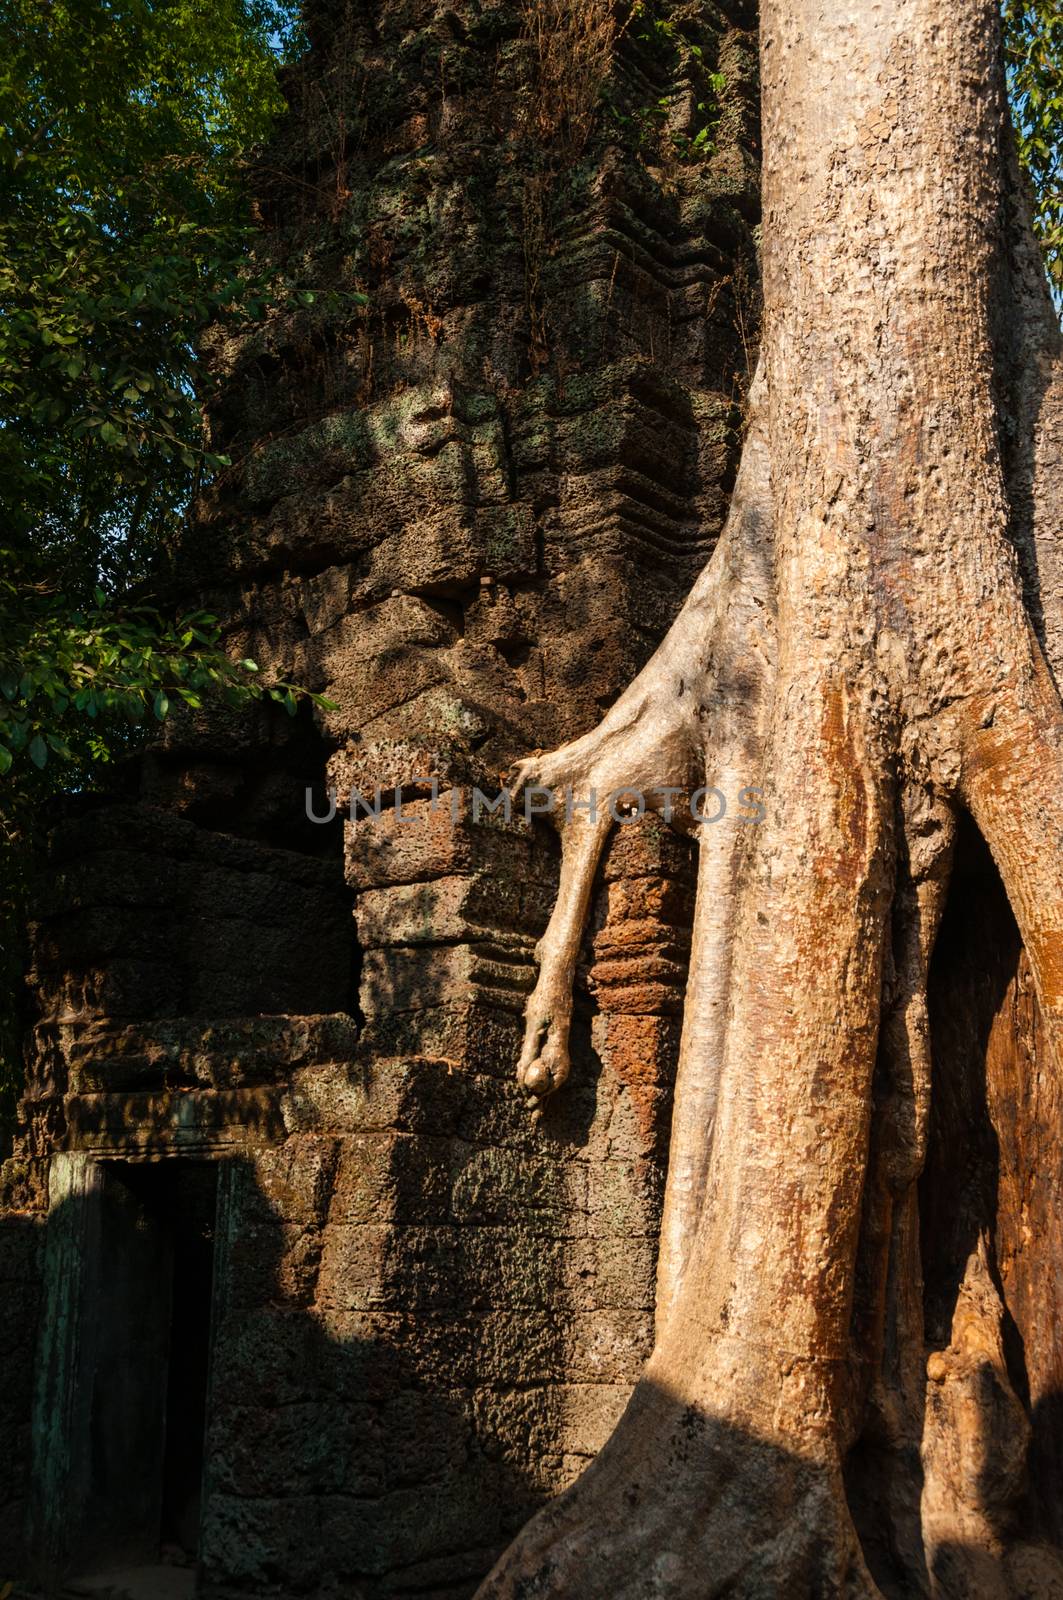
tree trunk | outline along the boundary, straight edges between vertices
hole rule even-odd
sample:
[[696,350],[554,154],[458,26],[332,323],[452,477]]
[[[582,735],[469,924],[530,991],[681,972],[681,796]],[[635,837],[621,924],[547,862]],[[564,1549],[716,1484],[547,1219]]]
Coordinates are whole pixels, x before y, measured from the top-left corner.
[[[857,8],[765,0],[761,20],[764,150],[764,337],[743,463],[726,534],[659,652],[591,736],[521,765],[519,780],[598,791],[739,780],[764,791],[761,825],[705,828],[659,1269],[657,1347],[613,1437],[579,1481],[526,1528],[478,1592],[487,1598],[1063,1593],[1063,1570],[1046,1546],[1021,1545],[1014,1533],[1029,1427],[1008,1375],[999,1287],[984,1238],[969,1256],[946,1347],[927,1354],[922,1318],[918,1180],[924,1165],[931,1097],[927,972],[949,880],[958,818],[972,817],[997,866],[1032,970],[1049,1070],[1058,1071],[1063,1000],[1063,713],[1047,657],[1063,627],[1057,485],[1061,432],[1055,325],[1041,284],[1010,147],[996,5],[990,0],[890,0]],[[565,1079],[574,959],[603,827],[566,823],[562,892],[542,950],[519,1075],[535,1107]],[[873,1441],[881,1557],[856,1532],[855,1446]]]

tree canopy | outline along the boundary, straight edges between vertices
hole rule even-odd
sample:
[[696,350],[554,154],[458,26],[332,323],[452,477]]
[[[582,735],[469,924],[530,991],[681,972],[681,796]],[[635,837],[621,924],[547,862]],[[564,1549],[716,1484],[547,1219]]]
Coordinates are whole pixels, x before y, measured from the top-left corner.
[[197,348],[201,330],[219,317],[255,316],[263,290],[246,268],[250,231],[244,174],[246,159],[283,105],[276,77],[276,45],[291,29],[290,17],[271,0],[3,0],[4,55],[0,79],[0,475],[3,515],[0,597],[0,774],[58,756],[90,763],[108,757],[116,728],[182,699],[196,706],[204,692],[257,693],[249,667],[228,662],[209,616],[160,617],[143,580],[179,525],[197,481],[228,463],[209,449],[201,416],[207,381]]
[[18,1076],[14,1001],[20,965],[19,923],[28,843],[43,800],[60,788],[89,786],[98,768],[174,705],[217,693],[239,701],[267,692],[294,710],[296,690],[284,684],[260,688],[252,662],[230,661],[212,615],[178,615],[160,602],[154,577],[198,483],[227,463],[210,449],[202,418],[209,380],[199,352],[200,334],[214,320],[260,315],[265,287],[251,271],[247,162],[282,108],[276,60],[295,35],[293,12],[280,0],[0,0],[0,813],[0,994],[0,1122]]
[[1009,91],[1021,162],[1031,181],[1034,200],[1034,227],[1044,252],[1047,273],[1057,302],[1063,291],[1063,144],[1060,139],[1060,128],[1063,124],[1063,14],[1054,0],[1005,0],[1003,12]]

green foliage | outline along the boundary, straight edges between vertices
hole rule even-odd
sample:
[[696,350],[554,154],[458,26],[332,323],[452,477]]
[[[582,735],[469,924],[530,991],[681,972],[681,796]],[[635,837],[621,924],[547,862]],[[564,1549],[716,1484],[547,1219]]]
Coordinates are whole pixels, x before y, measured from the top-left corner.
[[57,757],[80,763],[108,758],[113,740],[151,703],[161,717],[172,703],[218,690],[256,695],[255,678],[223,656],[213,619],[166,620],[127,599],[182,520],[190,495],[203,476],[228,464],[204,439],[205,376],[196,348],[203,329],[215,320],[258,316],[265,287],[247,267],[250,230],[242,181],[244,154],[264,137],[281,105],[272,43],[288,24],[274,0],[0,0],[3,52],[0,84],[0,496],[4,525],[0,594],[0,775]]
[[1034,197],[1034,224],[1044,252],[1046,268],[1057,302],[1063,291],[1063,42],[1063,14],[1056,0],[1005,0],[1002,8],[1009,94],[1022,165],[1031,179]]
[[265,134],[281,104],[269,38],[277,13],[254,0],[0,0],[0,29],[5,40],[0,80],[4,130],[0,144],[0,458],[7,536],[42,552],[66,580],[68,562],[108,584],[129,581],[145,551],[178,520],[198,473],[223,464],[203,446],[196,340],[200,330],[218,315],[255,313],[241,269],[248,240],[240,156]]
[[[726,75],[706,70],[703,47],[687,38],[677,22],[657,14],[653,0],[635,0],[623,30],[668,64],[673,71],[685,69],[691,81],[704,86],[707,97],[696,104],[698,123],[693,133],[674,131],[669,134],[670,153],[683,163],[705,159],[717,151],[714,137],[720,114],[720,97],[726,85]],[[653,103],[623,110],[605,93],[608,110],[618,127],[633,134],[638,148],[652,151],[658,147],[661,133],[671,114],[672,96],[662,96]]]
[[706,73],[706,81],[714,97],[712,100],[699,101],[695,107],[701,124],[691,136],[678,132],[672,134],[672,144],[679,161],[689,162],[705,158],[715,153],[717,147],[713,136],[720,117],[719,97],[726,85],[726,75],[716,72]]
[[210,448],[203,419],[209,379],[198,354],[202,332],[217,320],[246,321],[261,315],[269,287],[252,268],[245,163],[283,106],[276,75],[277,53],[296,34],[286,0],[0,0],[0,820],[0,1026],[0,1122],[10,1108],[20,901],[29,841],[46,800],[60,787],[91,787],[97,769],[179,705],[195,709],[209,695],[242,702],[267,693],[294,712],[298,690],[285,683],[262,689],[253,664],[227,658],[214,617],[168,615],[151,594],[161,555],[179,528],[197,484],[229,463]]
[[[93,762],[108,762],[113,744],[122,742],[118,729],[152,718],[164,720],[175,703],[199,710],[207,696],[222,696],[237,705],[260,692],[253,678],[258,666],[251,660],[233,661],[220,650],[216,617],[197,611],[172,622],[146,606],[115,607],[98,588],[89,607],[71,611],[45,588],[36,590],[6,574],[0,577],[0,613],[8,624],[0,645],[0,777],[6,775],[20,756],[42,772],[52,756],[77,764],[82,779]],[[292,685],[274,683],[263,692],[295,713],[297,692]],[[0,556],[17,572],[14,552],[0,550]]]
[[173,703],[218,691],[255,697],[260,691],[250,669],[225,658],[213,619],[164,620],[143,602],[146,581],[202,477],[229,464],[205,440],[203,417],[208,381],[197,347],[209,323],[259,317],[268,286],[249,268],[250,227],[244,179],[245,157],[266,134],[283,103],[277,85],[275,43],[292,32],[291,16],[277,0],[0,0],[2,134],[0,138],[0,506],[4,524],[0,592],[0,775],[57,756],[67,760],[107,759],[112,739],[151,704],[161,717]]

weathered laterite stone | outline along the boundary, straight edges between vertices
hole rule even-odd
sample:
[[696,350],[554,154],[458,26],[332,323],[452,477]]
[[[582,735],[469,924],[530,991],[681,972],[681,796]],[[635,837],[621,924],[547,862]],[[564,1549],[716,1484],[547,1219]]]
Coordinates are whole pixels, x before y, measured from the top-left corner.
[[[176,564],[176,595],[222,615],[232,651],[328,697],[335,711],[182,714],[107,798],[77,800],[57,830],[38,893],[27,1092],[0,1225],[0,1571],[75,1573],[118,1556],[157,1560],[161,1540],[194,1558],[205,1595],[467,1596],[532,1509],[573,1478],[609,1434],[651,1346],[656,1239],[693,891],[691,844],[648,823],[619,829],[602,874],[573,1038],[580,1078],[535,1128],[514,1080],[521,1013],[556,882],[558,848],[548,823],[471,812],[472,785],[493,796],[516,757],[584,731],[653,651],[720,530],[738,450],[758,212],[752,19],[743,3],[656,9],[680,30],[676,45],[622,35],[577,149],[533,127],[542,73],[521,6],[377,2],[368,8],[308,5],[309,53],[284,77],[290,110],[258,179],[262,253],[316,300],[212,349],[220,386],[211,443],[236,463],[202,496]],[[681,160],[673,134],[691,137],[716,64],[726,77],[713,155]],[[379,817],[347,814],[352,788],[372,801],[376,787],[401,788],[405,824],[386,795]],[[674,108],[661,132],[638,134],[640,109],[665,97]],[[435,776],[445,804],[432,810],[425,780]],[[39,1438],[28,1448],[35,1381]]]

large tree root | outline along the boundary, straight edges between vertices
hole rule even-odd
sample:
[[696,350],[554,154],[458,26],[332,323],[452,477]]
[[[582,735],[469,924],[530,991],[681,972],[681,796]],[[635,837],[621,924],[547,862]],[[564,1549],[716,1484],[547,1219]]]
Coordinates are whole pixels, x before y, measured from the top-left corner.
[[[690,1219],[680,1283],[653,1359],[617,1431],[577,1487],[532,1524],[481,1591],[486,1596],[709,1594],[874,1595],[843,1493],[838,1436],[852,1266],[856,1248],[881,979],[878,958],[889,904],[892,807],[865,707],[790,661],[781,664],[769,746],[778,758],[769,814],[744,865],[733,947],[736,954],[725,1050],[706,1076],[718,1101],[717,1133]],[[719,1051],[722,1029],[691,1033],[685,1047]],[[775,1110],[784,1102],[809,1108],[779,1132]],[[772,1260],[788,1263],[782,1286],[759,1269]]]
[[[996,860],[1025,944],[1057,1064],[1063,1067],[1063,707],[1034,632],[1062,637],[1050,587],[1031,600],[1059,527],[1043,501],[1062,472],[1049,367],[1031,381],[1030,346],[1041,323],[1026,256],[1009,269],[1024,309],[1020,334],[1004,333],[991,289],[1007,202],[999,169],[1003,116],[993,0],[885,0],[875,7],[829,8],[814,0],[764,0],[762,11],[765,154],[765,356],[731,516],[716,552],[657,654],[592,734],[522,765],[517,778],[585,798],[631,787],[657,799],[703,775],[762,785],[768,816],[758,828],[704,831],[660,1256],[657,1348],[614,1434],[582,1479],[527,1527],[482,1586],[481,1600],[836,1597],[877,1594],[848,1505],[858,1451],[878,1465],[890,1592],[963,1600],[1024,1592],[1007,1547],[1026,1437],[1001,1351],[999,1298],[980,1257],[971,1259],[948,1352],[935,1352],[928,1393],[922,1322],[917,1197],[932,1084],[926,1000],[927,968],[945,896],[956,810],[969,809]],[[608,822],[579,812],[562,822],[562,888],[545,936],[519,1071],[535,1108],[565,1080],[576,955]],[[1031,447],[1002,460],[1001,387],[1033,430]],[[1045,1552],[1023,1549],[1027,1569],[1053,1573]]]
[[[561,877],[553,914],[538,949],[540,975],[526,1008],[525,1034],[517,1075],[537,1118],[544,1098],[565,1083],[570,1071],[569,1043],[576,964],[595,872],[611,825],[605,799],[629,787],[667,816],[693,786],[703,781],[731,795],[761,783],[764,729],[774,668],[775,618],[768,455],[761,414],[762,379],[757,375],[750,396],[751,419],[728,521],[714,556],[661,649],[593,733],[549,755],[527,759],[517,769],[516,788],[532,782],[553,789],[562,845]],[[657,1317],[661,1327],[679,1292],[707,1180],[721,1064],[733,942],[736,874],[748,843],[741,825],[703,825],[699,834],[698,900],[708,913],[698,918],[678,1069],[659,1259]],[[592,795],[598,808],[592,820],[585,807]]]
[[[661,1278],[658,1348],[614,1436],[575,1487],[532,1522],[481,1588],[481,1600],[679,1596],[877,1596],[850,1513],[841,1463],[862,1430],[877,1442],[892,1570],[904,1572],[904,1595],[1016,1599],[1030,1570],[1053,1592],[1059,1569],[1045,1548],[1021,1545],[1013,1563],[1005,1547],[1028,1431],[1000,1353],[999,1308],[976,1261],[968,1273],[951,1350],[932,1363],[927,1403],[915,1188],[925,1157],[931,1074],[926,999],[928,965],[947,890],[956,804],[967,802],[994,850],[1032,956],[1049,1028],[1060,1013],[1063,879],[1063,711],[1029,630],[1016,693],[994,690],[992,716],[975,696],[940,725],[941,770],[955,775],[948,799],[941,778],[895,784],[903,740],[844,686],[803,671],[801,639],[791,623],[777,677],[760,679],[772,716],[764,771],[770,811],[751,848],[703,840],[698,895],[713,892],[713,923],[695,939],[673,1145],[681,1177],[671,1216],[680,1219]],[[553,1011],[537,997],[528,1016],[567,1015],[576,950],[604,829],[574,823],[553,931],[565,961],[553,963]],[[859,1232],[869,1325],[850,1327]],[[620,774],[603,739],[585,771]],[[636,747],[643,777],[652,770],[649,743],[619,740],[623,760]],[[765,760],[756,721],[748,756]],[[669,726],[664,717],[647,716],[641,728]]]
[[[614,1445],[602,1453],[573,1488],[537,1516],[479,1591],[480,1600],[554,1600],[558,1597],[613,1597],[617,1600],[653,1600],[689,1594],[704,1600],[741,1595],[760,1600],[805,1600],[824,1595],[869,1600],[878,1593],[867,1572],[846,1508],[837,1461],[812,1450],[800,1454],[791,1440],[760,1436],[747,1426],[712,1415],[647,1375],[633,1397]],[[746,1364],[748,1350],[724,1352],[716,1382],[722,1389],[732,1379],[725,1360]]]

